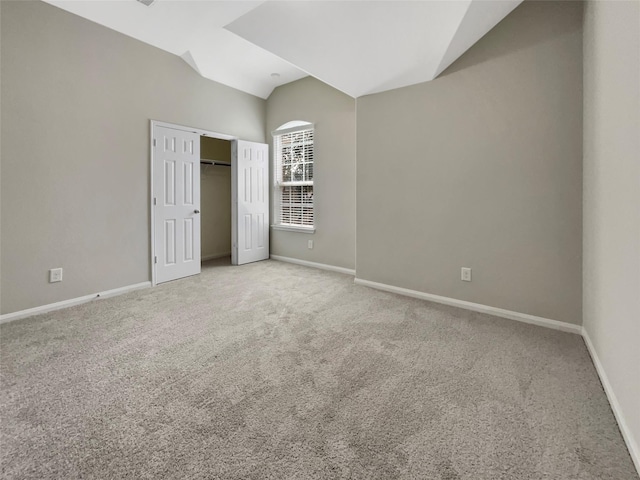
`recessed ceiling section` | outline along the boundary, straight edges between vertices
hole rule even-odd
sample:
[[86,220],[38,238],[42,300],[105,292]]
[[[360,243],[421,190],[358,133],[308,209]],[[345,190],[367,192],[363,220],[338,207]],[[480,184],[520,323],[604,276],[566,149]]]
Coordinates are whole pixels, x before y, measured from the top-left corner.
[[522,0],[276,0],[155,0],[149,7],[137,0],[44,0],[53,5],[181,57],[187,64],[204,77],[266,99],[275,87],[311,75],[353,97],[357,97],[431,80],[443,71],[518,5]]
[[[382,1],[268,1],[256,7],[224,28],[279,56],[319,79],[354,97],[401,87],[433,79],[519,4],[522,0],[478,0]],[[461,25],[467,30],[460,32]]]

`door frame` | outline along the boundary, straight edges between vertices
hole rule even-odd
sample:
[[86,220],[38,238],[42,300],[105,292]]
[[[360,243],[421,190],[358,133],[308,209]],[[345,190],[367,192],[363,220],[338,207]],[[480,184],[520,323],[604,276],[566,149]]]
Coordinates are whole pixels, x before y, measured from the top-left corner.
[[225,140],[233,141],[239,138],[235,136],[211,131],[198,128],[175,124],[154,120],[150,120],[150,126],[149,135],[150,141],[149,145],[150,155],[150,169],[149,184],[150,194],[149,201],[150,223],[150,254],[151,282],[153,287],[157,285],[155,256],[156,258],[155,242],[154,196],[154,135],[156,127],[161,127],[194,133],[198,135]]

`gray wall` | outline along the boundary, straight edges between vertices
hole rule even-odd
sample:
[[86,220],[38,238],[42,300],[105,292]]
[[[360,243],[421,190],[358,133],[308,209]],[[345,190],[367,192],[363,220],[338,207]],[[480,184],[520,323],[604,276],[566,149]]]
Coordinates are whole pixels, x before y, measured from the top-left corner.
[[[182,59],[41,2],[2,1],[1,159],[2,179],[1,269],[2,314],[150,280],[149,185],[149,118],[197,127],[260,142],[265,140],[265,101],[200,77]],[[64,282],[53,284],[47,282],[47,270],[54,267],[64,267]]]
[[[581,323],[582,36],[581,32],[581,2],[524,2],[435,81],[361,98],[357,100],[357,278],[577,324]],[[473,282],[460,281],[460,267],[473,267]]]
[[[276,88],[267,101],[267,136],[272,151],[272,131],[289,121],[304,120],[315,124],[314,141],[314,219],[316,230],[315,234],[275,230],[271,230],[271,253],[277,255],[351,269],[355,266],[355,100],[333,88],[310,77]],[[314,249],[308,250],[307,244],[309,239],[314,239]]]
[[638,344],[640,337],[640,28],[640,2],[601,2],[586,2],[584,37],[584,288],[583,303],[585,331],[591,341],[617,400],[636,465],[640,469],[640,351]]
[[[231,254],[231,168],[223,166],[216,166],[202,165],[201,171],[201,254],[203,259],[218,257]],[[201,141],[201,158],[231,163],[231,141],[218,139],[202,136]]]

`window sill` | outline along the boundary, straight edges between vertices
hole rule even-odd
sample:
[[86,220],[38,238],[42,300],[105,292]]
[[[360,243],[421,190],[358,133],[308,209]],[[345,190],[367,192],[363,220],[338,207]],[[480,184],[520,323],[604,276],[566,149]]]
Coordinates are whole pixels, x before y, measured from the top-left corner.
[[312,234],[315,233],[315,227],[290,226],[286,225],[271,225],[271,229],[275,230],[290,231],[295,232]]

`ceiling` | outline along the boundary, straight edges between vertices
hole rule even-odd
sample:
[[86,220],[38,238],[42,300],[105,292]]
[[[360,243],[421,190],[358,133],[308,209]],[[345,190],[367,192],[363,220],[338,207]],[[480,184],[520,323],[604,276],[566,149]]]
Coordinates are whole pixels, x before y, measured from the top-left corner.
[[179,56],[202,76],[262,98],[267,98],[275,87],[311,75],[353,97],[384,91],[434,79],[516,7],[523,0],[260,0],[156,0],[149,8],[135,0],[44,0],[53,5]]

